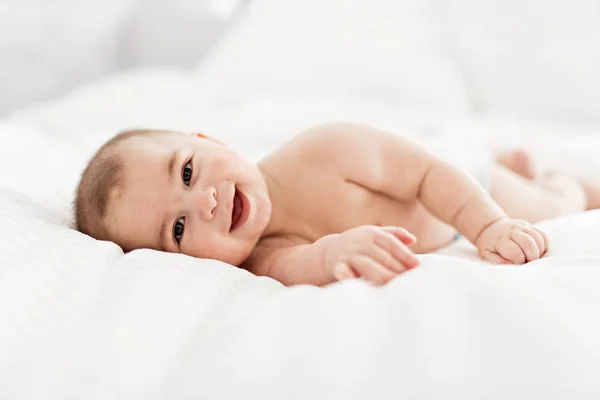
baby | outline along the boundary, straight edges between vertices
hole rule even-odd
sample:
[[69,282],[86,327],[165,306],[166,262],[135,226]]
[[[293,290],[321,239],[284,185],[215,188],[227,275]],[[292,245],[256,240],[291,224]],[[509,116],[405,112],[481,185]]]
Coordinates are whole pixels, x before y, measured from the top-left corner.
[[600,190],[557,173],[537,177],[526,152],[504,153],[490,169],[490,195],[470,176],[408,139],[369,127],[353,124],[332,123],[314,128],[301,134],[256,165],[251,164],[220,142],[204,136],[157,130],[134,130],[119,134],[101,147],[82,174],[75,203],[76,225],[80,231],[97,239],[114,241],[126,251],[144,248],[187,254],[194,257],[215,259],[244,268],[255,274],[274,278],[286,285],[303,284],[323,285],[348,278],[362,278],[378,285],[385,284],[398,275],[420,265],[415,253],[427,253],[448,245],[460,234],[476,246],[479,256],[492,263],[521,264],[539,259],[548,251],[548,236],[530,223],[599,206]]

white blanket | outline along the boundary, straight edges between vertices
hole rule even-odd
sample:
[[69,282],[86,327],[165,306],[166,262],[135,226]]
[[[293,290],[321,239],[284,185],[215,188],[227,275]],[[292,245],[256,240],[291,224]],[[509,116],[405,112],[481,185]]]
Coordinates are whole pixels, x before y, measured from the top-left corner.
[[[595,399],[600,396],[597,372],[600,367],[600,324],[598,320],[600,273],[600,212],[586,213],[545,223],[553,245],[552,256],[523,267],[491,266],[477,261],[471,246],[462,241],[440,255],[422,256],[423,266],[399,277],[382,289],[355,280],[322,288],[299,286],[291,288],[218,262],[145,250],[124,255],[116,245],[91,239],[70,229],[70,201],[80,168],[91,151],[115,129],[137,124],[205,131],[225,140],[254,159],[269,151],[298,130],[328,119],[351,119],[420,135],[434,130],[468,134],[510,130],[515,137],[527,131],[561,140],[539,124],[474,120],[423,113],[400,113],[394,107],[341,101],[257,98],[242,104],[211,106],[190,77],[169,71],[147,71],[116,78],[80,91],[61,101],[17,115],[0,124],[0,398],[80,398],[141,399],[176,398],[238,399],[327,398],[504,399],[508,398]],[[585,135],[568,160],[588,153],[598,137]]]

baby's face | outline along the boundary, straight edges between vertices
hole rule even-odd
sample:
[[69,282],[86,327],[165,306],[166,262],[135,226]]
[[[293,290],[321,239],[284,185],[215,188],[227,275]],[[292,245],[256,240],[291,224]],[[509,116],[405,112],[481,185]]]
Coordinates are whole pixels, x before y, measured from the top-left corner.
[[172,252],[179,252],[195,257],[216,259],[239,266],[249,255],[269,222],[271,211],[271,206],[265,182],[258,168],[225,146],[213,141],[179,133],[132,137],[122,144],[124,164],[122,185],[114,189],[108,206],[106,223],[110,237],[126,249],[149,248]]

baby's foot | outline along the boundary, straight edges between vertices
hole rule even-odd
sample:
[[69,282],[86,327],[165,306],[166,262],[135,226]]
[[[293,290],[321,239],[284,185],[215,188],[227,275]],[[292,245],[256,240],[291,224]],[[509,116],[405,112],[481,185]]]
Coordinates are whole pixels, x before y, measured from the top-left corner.
[[600,184],[595,182],[585,181],[581,180],[580,183],[585,193],[587,202],[586,210],[599,209],[600,207]]
[[509,151],[498,154],[495,161],[514,172],[529,180],[534,180],[537,175],[532,156],[524,150],[517,150],[513,151]]

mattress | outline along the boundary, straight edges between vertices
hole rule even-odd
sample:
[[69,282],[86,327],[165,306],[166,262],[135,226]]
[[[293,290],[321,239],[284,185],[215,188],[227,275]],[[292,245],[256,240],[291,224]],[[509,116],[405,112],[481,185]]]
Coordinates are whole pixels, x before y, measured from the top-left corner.
[[555,399],[597,399],[600,395],[597,372],[600,367],[600,323],[598,316],[600,273],[600,212],[587,212],[542,223],[552,242],[550,256],[524,266],[492,266],[478,261],[472,246],[462,241],[435,254],[421,256],[422,266],[377,289],[357,279],[320,288],[302,284],[291,288],[220,262],[146,250],[124,254],[116,245],[87,237],[70,228],[72,194],[80,170],[96,146],[119,129],[138,125],[209,132],[254,161],[276,148],[299,130],[327,120],[349,119],[416,136],[457,135],[485,137],[492,147],[536,143],[540,159],[561,163],[581,174],[598,172],[589,156],[597,153],[599,137],[591,133],[565,129],[531,121],[472,118],[418,110],[399,112],[395,105],[333,98],[272,97],[254,96],[239,102],[212,102],[210,93],[203,93],[195,77],[176,70],[138,70],[85,87],[64,98],[14,114],[0,123],[0,398],[223,399],[366,398]]

